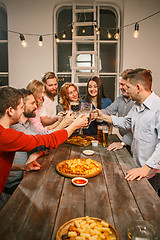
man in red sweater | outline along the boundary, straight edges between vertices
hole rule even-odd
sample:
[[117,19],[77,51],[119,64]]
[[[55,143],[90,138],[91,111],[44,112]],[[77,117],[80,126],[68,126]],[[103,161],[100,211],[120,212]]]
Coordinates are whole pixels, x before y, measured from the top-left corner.
[[15,131],[9,127],[14,124],[19,122],[20,117],[23,112],[23,104],[22,93],[18,90],[11,87],[2,87],[0,90],[0,105],[1,103],[0,112],[0,195],[3,190],[7,180],[9,173],[11,169],[14,157],[16,151],[23,151],[28,152],[37,150],[41,151],[43,150],[56,148],[66,140],[76,129],[87,126],[88,122],[87,117],[81,114],[71,125],[66,128],[62,130],[56,131],[50,134],[42,135],[26,135],[22,132]]

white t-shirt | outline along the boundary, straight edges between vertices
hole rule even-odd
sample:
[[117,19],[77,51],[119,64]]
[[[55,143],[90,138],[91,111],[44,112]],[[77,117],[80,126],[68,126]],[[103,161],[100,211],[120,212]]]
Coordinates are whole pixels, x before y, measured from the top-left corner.
[[42,107],[40,109],[40,117],[43,116],[53,117],[56,116],[56,107],[58,103],[58,98],[56,95],[53,102],[50,98],[49,99],[46,95],[44,98],[44,101]]

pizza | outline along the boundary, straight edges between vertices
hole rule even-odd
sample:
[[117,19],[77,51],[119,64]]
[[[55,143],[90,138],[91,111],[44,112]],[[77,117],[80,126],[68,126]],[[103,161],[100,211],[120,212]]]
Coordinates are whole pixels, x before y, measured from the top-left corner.
[[101,219],[97,218],[89,217],[87,216],[85,217],[73,219],[62,225],[58,231],[56,235],[56,240],[119,240],[119,238],[118,234],[116,230],[112,225],[105,221]]
[[95,140],[95,138],[91,136],[73,136],[69,138],[66,140],[66,143],[68,143],[81,146],[86,146],[90,145],[92,140]]
[[61,162],[56,166],[56,170],[61,174],[65,176],[72,177],[79,176],[88,177],[92,177],[98,175],[102,170],[102,166],[99,162],[95,161],[90,158],[86,159],[72,159]]

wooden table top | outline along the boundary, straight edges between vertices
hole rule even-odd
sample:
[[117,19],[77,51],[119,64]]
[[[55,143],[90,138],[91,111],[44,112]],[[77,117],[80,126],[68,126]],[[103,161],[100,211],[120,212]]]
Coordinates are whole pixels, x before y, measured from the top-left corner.
[[[154,223],[157,228],[158,235],[160,236],[160,199],[152,188],[148,181],[144,179],[140,181],[127,182],[124,178],[127,171],[136,166],[132,158],[128,151],[124,148],[115,152],[110,152],[100,145],[97,147],[90,146],[86,147],[75,146],[64,143],[56,149],[52,150],[49,155],[41,157],[39,161],[42,166],[40,171],[28,173],[21,182],[19,186],[0,213],[0,240],[26,240],[55,239],[56,233],[60,226],[66,222],[74,218],[86,216],[94,217],[102,219],[108,222],[114,226],[118,232],[120,240],[127,239],[126,231],[129,224],[135,220],[147,220]],[[91,156],[92,159],[100,162],[103,167],[102,173],[96,177],[90,178],[88,184],[84,187],[77,187],[71,184],[71,178],[66,178],[58,174],[55,169],[56,164],[63,160],[77,158],[89,158],[81,153],[85,149],[93,149],[95,154]],[[112,134],[110,141],[118,140],[116,136]]]

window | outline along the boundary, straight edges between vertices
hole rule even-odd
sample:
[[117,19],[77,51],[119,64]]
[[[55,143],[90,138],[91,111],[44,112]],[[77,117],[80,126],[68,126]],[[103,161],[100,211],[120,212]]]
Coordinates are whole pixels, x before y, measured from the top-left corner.
[[[81,97],[84,97],[86,92],[85,88],[88,78],[95,76],[98,76],[102,79],[106,96],[107,96],[114,100],[117,94],[117,77],[119,72],[120,46],[120,38],[115,40],[114,36],[117,30],[120,26],[120,18],[118,9],[117,9],[110,5],[94,4],[74,4],[69,6],[67,5],[58,6],[55,10],[54,19],[54,32],[60,40],[59,44],[54,41],[54,70],[58,77],[60,82],[59,87],[66,81],[70,81],[74,83],[78,86]],[[107,38],[108,28],[112,38]],[[96,26],[100,29],[100,33],[97,35]],[[66,38],[62,38],[65,31]]]
[[7,15],[5,6],[1,3],[0,4],[0,86],[8,85],[8,36],[7,19]]

